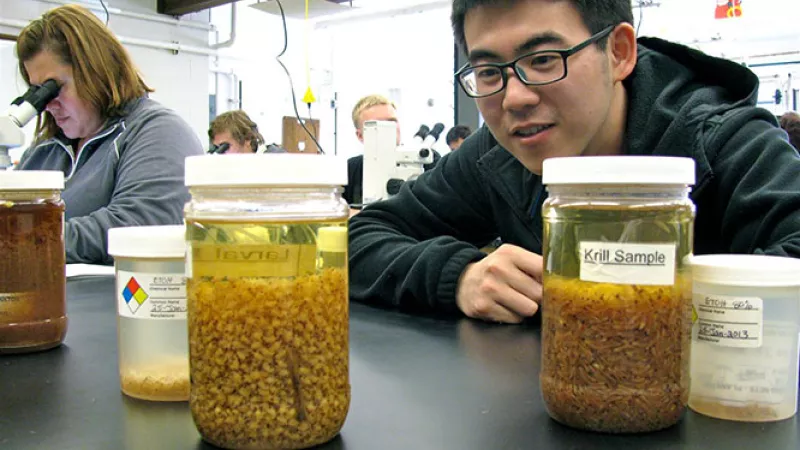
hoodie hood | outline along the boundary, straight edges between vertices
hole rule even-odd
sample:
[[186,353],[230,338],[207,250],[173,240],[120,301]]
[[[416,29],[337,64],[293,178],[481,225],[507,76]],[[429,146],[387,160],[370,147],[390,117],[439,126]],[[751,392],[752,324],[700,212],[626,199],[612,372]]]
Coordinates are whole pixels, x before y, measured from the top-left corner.
[[639,38],[638,61],[633,73],[624,82],[628,95],[628,110],[625,154],[637,155],[691,156],[696,160],[697,184],[711,176],[709,152],[713,155],[714,151],[697,144],[710,142],[706,135],[711,130],[718,131],[714,125],[721,123],[732,131],[737,130],[740,122],[736,120],[720,120],[729,112],[740,111],[745,107],[752,112],[757,112],[756,103],[759,82],[757,76],[745,67],[731,61],[710,56],[685,46],[654,38]]

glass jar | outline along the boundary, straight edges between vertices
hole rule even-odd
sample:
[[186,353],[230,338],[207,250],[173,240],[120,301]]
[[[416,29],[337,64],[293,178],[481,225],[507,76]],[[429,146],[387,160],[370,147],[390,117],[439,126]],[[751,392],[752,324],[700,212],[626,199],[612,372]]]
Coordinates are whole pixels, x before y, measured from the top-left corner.
[[187,233],[187,287],[191,385],[190,408],[198,430],[205,440],[220,447],[250,449],[294,449],[311,447],[334,438],[343,425],[350,403],[348,327],[347,223],[349,208],[340,196],[347,179],[345,159],[315,155],[287,154],[189,156],[186,163],[186,182],[192,197],[185,209]]
[[63,173],[59,171],[0,171],[0,263],[0,353],[18,353],[42,350],[58,346],[63,342],[67,328],[65,284],[64,207],[60,194],[64,187]]
[[187,401],[189,397],[189,375],[186,301],[185,256],[186,252],[185,227],[181,225],[113,228],[108,231],[108,253],[114,257],[118,314],[118,343],[120,382],[122,392],[129,396],[145,400],[162,401]]
[[694,180],[694,161],[686,158],[628,156],[550,158],[543,164],[543,182],[550,193],[542,208],[544,227],[543,252],[542,348],[541,389],[548,412],[557,421],[577,428],[614,433],[646,432],[668,427],[680,421],[688,399],[692,297],[690,272],[684,258],[692,253],[693,239],[694,206],[688,195]]

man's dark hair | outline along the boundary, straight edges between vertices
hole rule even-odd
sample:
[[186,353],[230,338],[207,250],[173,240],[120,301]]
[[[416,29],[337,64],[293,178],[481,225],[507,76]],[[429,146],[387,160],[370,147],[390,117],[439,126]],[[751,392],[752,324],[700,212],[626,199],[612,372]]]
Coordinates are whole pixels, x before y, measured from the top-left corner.
[[[569,1],[577,9],[590,33],[594,34],[611,25],[616,25],[623,22],[633,24],[633,14],[630,0],[550,0],[554,1]],[[479,6],[512,5],[525,0],[453,0],[451,20],[455,41],[466,55],[467,51],[464,29],[464,22],[467,12]],[[597,41],[600,48],[604,48],[606,40]]]
[[787,112],[780,117],[780,127],[785,130],[789,136],[789,141],[796,149],[800,150],[800,115],[794,112]]
[[472,130],[468,126],[464,125],[456,125],[449,130],[446,136],[446,143],[449,145],[459,139],[465,139],[472,134]]

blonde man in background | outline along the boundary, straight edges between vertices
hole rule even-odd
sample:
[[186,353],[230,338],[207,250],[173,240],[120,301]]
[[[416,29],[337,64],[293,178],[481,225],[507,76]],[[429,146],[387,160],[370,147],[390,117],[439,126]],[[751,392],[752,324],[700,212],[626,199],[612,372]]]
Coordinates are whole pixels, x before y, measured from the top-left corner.
[[380,95],[369,95],[360,99],[353,108],[352,114],[352,118],[358,140],[363,144],[363,126],[365,122],[370,120],[381,121],[394,121],[397,125],[397,145],[400,145],[401,138],[401,134],[396,105],[392,101],[385,97]]
[[[363,129],[365,121],[392,121],[396,123],[396,142],[399,147],[401,140],[401,132],[395,104],[384,96],[372,94],[361,98],[354,107],[352,113],[352,118],[358,140],[363,144]],[[363,154],[348,159],[348,184],[345,188],[343,196],[349,204],[360,206],[363,200]],[[437,164],[441,156],[437,151],[433,150],[433,162],[424,166],[424,170],[430,170]]]
[[18,170],[59,170],[64,172],[66,182],[62,197],[66,206],[65,242],[67,263],[112,263],[112,258],[107,253],[107,230],[114,227],[179,224],[183,221],[183,207],[189,196],[184,183],[184,161],[187,156],[203,154],[202,145],[187,123],[174,112],[148,98],[151,88],[146,85],[125,49],[105,25],[89,11],[75,4],[54,8],[29,24],[20,32],[16,45],[20,73],[27,84],[34,87],[53,79],[60,88],[58,96],[49,103],[37,121],[36,136],[31,146],[22,156]]
[[[397,146],[401,139],[400,125],[395,104],[384,96],[372,94],[361,98],[355,105],[352,111],[352,118],[357,138],[363,145],[363,127],[365,122],[370,120],[381,121],[394,121],[397,125]],[[363,154],[348,159],[348,184],[344,190],[343,197],[350,205],[361,205],[363,198]]]

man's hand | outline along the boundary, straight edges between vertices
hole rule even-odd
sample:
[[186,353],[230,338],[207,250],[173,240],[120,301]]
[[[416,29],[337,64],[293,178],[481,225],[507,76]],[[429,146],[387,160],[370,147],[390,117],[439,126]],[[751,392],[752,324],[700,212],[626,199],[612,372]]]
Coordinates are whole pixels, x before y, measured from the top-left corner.
[[517,246],[504,244],[481,261],[467,265],[458,283],[456,294],[457,306],[469,317],[508,323],[519,323],[526,317],[533,316],[538,310],[542,295],[542,257]]

